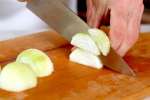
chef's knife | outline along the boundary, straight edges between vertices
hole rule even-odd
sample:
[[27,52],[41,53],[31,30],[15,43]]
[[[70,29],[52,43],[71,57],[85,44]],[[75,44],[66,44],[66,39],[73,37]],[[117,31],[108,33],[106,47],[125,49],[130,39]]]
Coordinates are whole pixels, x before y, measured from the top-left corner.
[[[30,0],[32,1],[28,2],[27,7],[34,13],[38,16],[44,21],[52,28],[62,35],[66,39],[69,41],[73,38],[72,37],[75,33],[82,32],[87,32],[87,31],[89,28],[90,27],[68,8],[60,1],[62,0]],[[103,56],[101,55],[100,57],[104,65],[109,68],[115,71],[129,75],[135,76],[135,74],[134,72],[122,58],[111,48],[111,50],[108,56]]]

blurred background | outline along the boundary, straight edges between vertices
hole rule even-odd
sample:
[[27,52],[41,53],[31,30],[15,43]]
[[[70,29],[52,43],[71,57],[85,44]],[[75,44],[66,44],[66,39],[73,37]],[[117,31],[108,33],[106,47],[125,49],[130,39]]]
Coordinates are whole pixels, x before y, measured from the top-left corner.
[[[12,38],[19,36],[27,35],[30,34],[43,31],[49,30],[50,28],[42,21],[35,15],[29,10],[26,7],[26,3],[22,2],[18,2],[17,0],[0,0],[0,40],[4,40]],[[76,13],[77,13],[77,1],[75,0],[63,0],[61,1],[70,8]]]
[[[0,40],[4,40],[12,38],[19,36],[26,35],[38,32],[49,30],[50,28],[42,21],[30,11],[25,7],[26,3],[19,2],[16,0],[0,0]],[[62,0],[62,2],[63,2],[85,21],[86,21],[86,0]],[[146,0],[144,1],[145,7],[145,12],[143,16],[142,22],[141,31],[145,32],[148,31],[150,32],[150,23],[149,25],[150,19],[150,0]]]

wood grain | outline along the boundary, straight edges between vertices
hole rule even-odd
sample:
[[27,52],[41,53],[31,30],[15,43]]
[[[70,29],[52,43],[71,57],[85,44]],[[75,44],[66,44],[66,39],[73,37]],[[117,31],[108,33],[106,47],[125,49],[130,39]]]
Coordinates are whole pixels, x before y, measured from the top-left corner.
[[[46,32],[42,33],[36,34],[35,35],[18,38],[17,39],[0,42],[0,55],[1,66],[11,61],[15,60],[17,54],[23,50],[29,48],[35,48],[40,49],[46,52],[52,60],[54,64],[55,68],[54,72],[51,76],[44,78],[39,79],[39,82],[37,87],[30,90],[19,93],[11,93],[0,89],[0,100],[143,100],[150,96],[150,55],[149,57],[150,51],[150,46],[149,48],[150,40],[150,34],[143,34],[137,43],[129,52],[126,56],[125,59],[128,63],[137,73],[137,77],[132,77],[116,73],[110,70],[105,68],[101,70],[98,70],[90,68],[89,67],[74,63],[69,61],[68,57],[71,49],[71,47],[65,40],[61,38],[57,35],[52,36],[53,32]],[[68,44],[61,47],[56,49],[56,47],[60,46],[60,42],[61,44]]]
[[31,35],[26,36],[13,39],[5,41],[0,42],[0,62],[6,61],[13,58],[20,52],[25,49],[32,48],[36,48],[41,50],[46,51],[56,48],[58,48],[58,47],[69,43],[57,33],[52,31],[48,31],[50,32],[44,32],[38,33]]

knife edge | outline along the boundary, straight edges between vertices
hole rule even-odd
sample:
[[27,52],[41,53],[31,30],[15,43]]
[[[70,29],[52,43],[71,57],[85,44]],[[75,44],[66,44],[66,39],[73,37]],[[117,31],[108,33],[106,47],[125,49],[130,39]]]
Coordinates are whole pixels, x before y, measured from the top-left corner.
[[121,72],[121,73],[131,76],[136,76],[135,72],[131,69],[127,63],[123,60],[123,58],[118,55],[113,49],[114,48],[111,48],[109,54],[106,56],[100,55],[100,59],[101,59],[103,64],[107,67],[117,72]]

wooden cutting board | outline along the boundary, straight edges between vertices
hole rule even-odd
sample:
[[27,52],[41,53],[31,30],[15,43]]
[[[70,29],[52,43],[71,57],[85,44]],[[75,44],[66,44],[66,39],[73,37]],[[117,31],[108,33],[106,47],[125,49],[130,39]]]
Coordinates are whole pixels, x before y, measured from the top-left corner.
[[[126,56],[125,59],[128,63],[137,73],[137,77],[132,77],[116,73],[106,68],[99,70],[93,69],[86,66],[80,65],[69,61],[68,57],[71,49],[71,46],[61,37],[57,33],[53,32],[45,32],[27,36],[6,41],[0,42],[0,63],[2,66],[6,64],[11,61],[14,61],[18,53],[25,49],[30,48],[36,48],[45,51],[53,61],[55,67],[55,71],[51,76],[44,78],[40,78],[37,87],[30,90],[19,93],[13,93],[7,92],[3,90],[0,90],[0,100],[150,100],[150,34],[142,34],[138,42],[130,51]],[[63,44],[65,46],[58,47]]]

